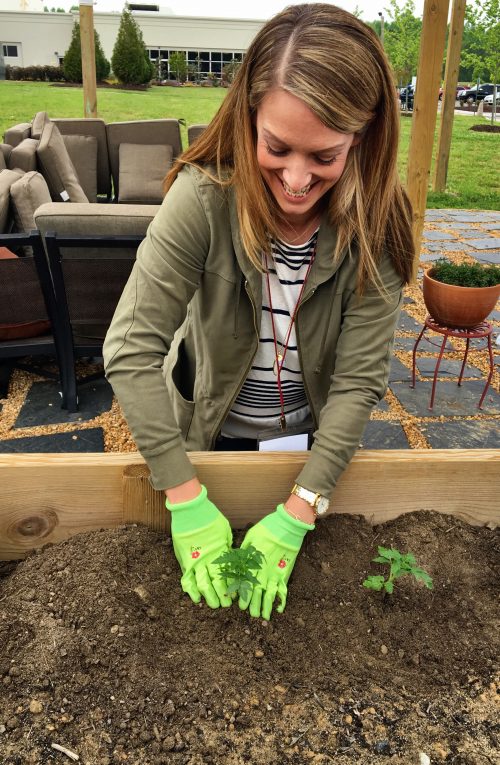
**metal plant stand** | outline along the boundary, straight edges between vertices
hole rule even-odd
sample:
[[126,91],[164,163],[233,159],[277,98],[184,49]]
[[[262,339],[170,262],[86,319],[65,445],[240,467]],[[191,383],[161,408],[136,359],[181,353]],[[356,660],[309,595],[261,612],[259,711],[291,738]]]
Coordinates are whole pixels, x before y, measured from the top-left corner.
[[491,339],[493,328],[491,323],[484,321],[474,327],[468,328],[445,327],[438,324],[431,316],[427,316],[422,329],[415,343],[413,350],[412,377],[412,383],[410,387],[414,388],[416,383],[416,357],[418,346],[427,330],[443,335],[443,339],[441,343],[434,342],[428,338],[428,342],[440,349],[434,372],[429,410],[433,409],[437,379],[440,365],[446,348],[446,344],[449,337],[462,339],[466,341],[463,361],[458,380],[458,387],[461,384],[466,363],[471,339],[480,338],[486,338],[486,344],[477,350],[487,350],[489,355],[489,374],[478,405],[479,410],[481,408],[494,372],[494,360]]

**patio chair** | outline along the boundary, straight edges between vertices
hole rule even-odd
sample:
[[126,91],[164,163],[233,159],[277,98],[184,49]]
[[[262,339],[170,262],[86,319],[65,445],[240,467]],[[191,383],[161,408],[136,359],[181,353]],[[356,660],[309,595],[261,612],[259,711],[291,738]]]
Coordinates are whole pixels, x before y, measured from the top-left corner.
[[89,235],[81,236],[59,235],[54,232],[46,232],[44,238],[56,302],[55,332],[60,353],[59,358],[63,381],[62,406],[70,412],[78,411],[78,384],[102,376],[103,372],[88,376],[83,380],[77,380],[75,360],[82,357],[100,357],[105,336],[121,294],[134,264],[137,248],[144,235]]
[[[55,312],[55,300],[43,246],[39,232],[35,231],[24,234],[0,234],[0,248],[3,248],[0,259],[0,364],[4,372],[1,376],[4,388],[8,383],[9,374],[5,373],[7,367],[13,366],[54,379],[60,379],[59,373],[45,369],[45,364],[27,363],[25,357],[49,357],[49,361],[56,360],[58,354],[55,338],[50,324]],[[0,395],[5,395],[6,391],[2,390]]]

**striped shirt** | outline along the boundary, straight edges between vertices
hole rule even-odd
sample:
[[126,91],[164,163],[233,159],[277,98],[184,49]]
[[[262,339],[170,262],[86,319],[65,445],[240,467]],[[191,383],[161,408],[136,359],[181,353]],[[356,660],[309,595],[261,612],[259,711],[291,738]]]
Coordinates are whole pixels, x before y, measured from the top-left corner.
[[[280,397],[276,369],[276,356],[266,273],[264,273],[262,288],[263,299],[259,346],[251,368],[222,428],[222,435],[230,437],[258,438],[263,432],[280,432],[279,422],[281,415]],[[269,265],[269,280],[278,354],[282,354],[290,324],[315,248],[318,233],[316,230],[307,243],[295,246],[276,239],[272,244],[272,261]],[[284,363],[280,375],[287,426],[310,425],[310,412],[304,388],[300,365],[294,324],[291,330]]]

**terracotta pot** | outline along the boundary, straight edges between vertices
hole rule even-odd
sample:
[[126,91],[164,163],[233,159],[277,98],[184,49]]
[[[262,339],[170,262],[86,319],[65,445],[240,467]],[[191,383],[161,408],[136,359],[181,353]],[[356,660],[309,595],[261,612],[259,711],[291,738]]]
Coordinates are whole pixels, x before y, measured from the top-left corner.
[[484,321],[494,308],[500,295],[500,284],[488,287],[465,287],[446,284],[432,278],[433,269],[431,268],[424,272],[423,283],[423,295],[425,304],[429,313],[434,320],[441,325],[449,327],[466,328],[474,327]]

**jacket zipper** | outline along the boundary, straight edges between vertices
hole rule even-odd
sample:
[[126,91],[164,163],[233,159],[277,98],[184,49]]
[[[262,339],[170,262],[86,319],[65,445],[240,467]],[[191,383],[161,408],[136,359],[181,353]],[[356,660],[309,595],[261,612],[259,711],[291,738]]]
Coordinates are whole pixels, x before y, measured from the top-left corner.
[[[221,419],[219,420],[215,429],[211,434],[210,443],[212,448],[213,448],[215,441],[222,424],[226,419],[226,418],[244,383],[247,377],[256,354],[258,348],[256,348],[238,385],[235,393],[225,411]],[[248,288],[248,280],[245,279],[244,287],[252,306],[255,334],[258,338],[258,332],[256,318],[256,308],[253,300]]]

